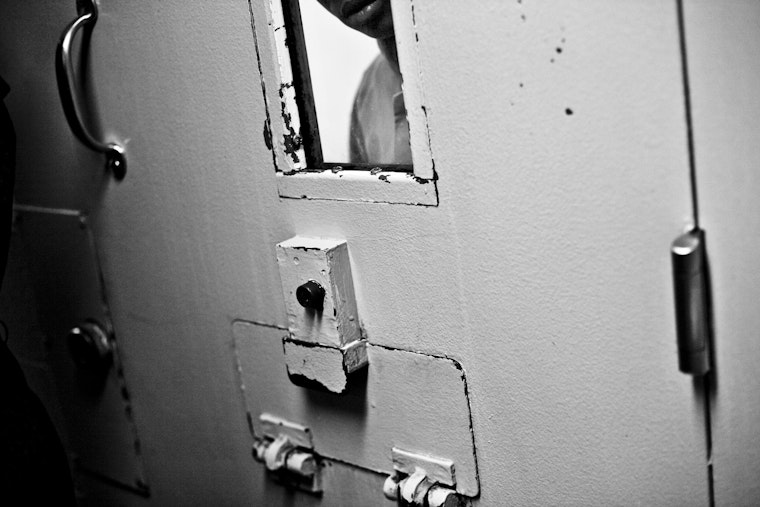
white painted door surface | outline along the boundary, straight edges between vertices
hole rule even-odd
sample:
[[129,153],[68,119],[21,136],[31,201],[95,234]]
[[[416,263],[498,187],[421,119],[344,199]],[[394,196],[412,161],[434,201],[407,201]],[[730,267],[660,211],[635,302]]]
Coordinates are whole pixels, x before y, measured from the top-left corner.
[[760,272],[755,254],[760,223],[760,209],[757,198],[760,147],[757,141],[760,130],[760,70],[758,29],[760,25],[760,5],[750,1],[732,2],[730,8],[702,0],[686,4],[687,36],[691,78],[700,220],[707,232],[713,290],[715,331],[715,365],[717,374],[711,387],[712,445],[716,505],[749,505],[760,499],[760,485],[757,480],[760,445],[758,437],[760,379],[756,365],[760,358],[759,319],[756,309],[760,287]]
[[[287,490],[267,479],[263,466],[251,458],[252,441],[235,358],[233,325],[251,326],[276,341],[288,327],[274,245],[298,234],[344,239],[348,242],[359,315],[370,344],[451,358],[466,371],[480,489],[475,505],[709,505],[704,397],[691,378],[678,372],[669,247],[692,217],[677,14],[674,1],[413,1],[420,80],[424,95],[438,191],[438,206],[279,198],[273,158],[262,134],[267,116],[261,85],[277,87],[272,38],[258,36],[258,56],[251,23],[266,25],[266,2],[240,0],[216,2],[102,0],[91,42],[91,73],[103,136],[127,141],[128,173],[121,184],[102,176],[103,159],[80,148],[69,132],[57,99],[52,57],[59,33],[75,15],[74,3],[4,2],[0,10],[0,72],[13,89],[7,100],[20,137],[17,202],[24,205],[77,210],[89,213],[140,442],[150,496],[146,499],[88,479],[84,487],[90,501],[129,505],[393,505],[381,493],[384,476],[337,461],[327,468],[323,498]],[[742,387],[757,380],[743,354],[758,354],[751,330],[752,256],[742,233],[752,234],[752,154],[750,106],[721,117],[712,98],[728,101],[739,82],[716,70],[730,63],[706,46],[717,37],[726,53],[745,43],[746,78],[758,76],[750,60],[758,37],[714,23],[706,2],[688,11],[696,113],[698,149],[700,196],[715,280],[715,297],[736,302],[716,305],[719,387],[712,407],[717,505],[742,505],[758,494],[754,482],[760,463],[752,438],[760,400]],[[712,134],[734,132],[746,156],[739,181],[721,178],[723,154],[735,145]],[[267,379],[245,386],[273,405],[294,388],[284,376],[281,388]],[[725,15],[755,28],[757,9],[749,3]],[[405,403],[414,404],[405,385],[389,382],[387,389]],[[305,418],[319,419],[319,405],[301,407]],[[403,431],[427,436],[437,428],[414,426]],[[356,427],[349,412],[336,434]],[[737,339],[722,337],[736,324]],[[725,197],[741,189],[746,200]],[[732,491],[741,479],[745,494]]]

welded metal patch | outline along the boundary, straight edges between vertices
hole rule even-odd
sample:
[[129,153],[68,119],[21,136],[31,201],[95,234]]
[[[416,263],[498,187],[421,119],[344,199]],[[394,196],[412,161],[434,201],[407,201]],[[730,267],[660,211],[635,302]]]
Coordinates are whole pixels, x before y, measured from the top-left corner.
[[417,453],[451,460],[456,468],[457,492],[471,497],[478,495],[479,485],[465,370],[454,359],[368,344],[369,365],[363,378],[357,379],[344,394],[339,395],[302,388],[292,384],[288,378],[281,342],[287,334],[286,330],[237,321],[232,329],[242,392],[255,437],[262,434],[259,414],[267,413],[308,426],[313,434],[314,451],[321,456],[386,474],[394,472],[392,451],[394,447]]

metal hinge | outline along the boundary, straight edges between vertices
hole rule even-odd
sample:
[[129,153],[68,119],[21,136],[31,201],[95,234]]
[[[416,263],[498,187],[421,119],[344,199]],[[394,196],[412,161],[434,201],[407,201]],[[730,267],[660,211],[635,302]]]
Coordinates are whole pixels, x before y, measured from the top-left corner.
[[418,454],[393,447],[392,452],[394,467],[394,474],[390,475],[384,483],[384,494],[388,499],[396,501],[399,506],[432,507],[464,507],[470,504],[469,499],[456,491],[456,483],[454,462],[450,460]]
[[263,435],[256,438],[253,447],[253,455],[256,460],[265,464],[268,471],[276,481],[286,486],[295,488],[312,493],[318,493],[322,491],[321,471],[321,463],[319,458],[313,451],[313,445],[309,429],[301,425],[284,420],[268,414],[261,414],[260,419]]
[[671,248],[671,258],[672,262],[679,366],[681,372],[697,376],[704,375],[710,370],[710,340],[711,336],[710,315],[710,300],[704,234],[702,229],[694,228],[674,239]]

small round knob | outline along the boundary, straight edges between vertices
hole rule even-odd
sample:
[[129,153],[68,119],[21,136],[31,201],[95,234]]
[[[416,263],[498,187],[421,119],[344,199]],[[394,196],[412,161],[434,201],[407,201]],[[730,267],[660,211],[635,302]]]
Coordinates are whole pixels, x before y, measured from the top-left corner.
[[107,370],[111,363],[112,359],[112,346],[107,332],[99,325],[93,322],[85,322],[85,323],[70,330],[67,338],[70,353],[77,367],[85,371],[96,372]]
[[297,288],[296,293],[296,297],[299,303],[305,308],[321,311],[323,308],[325,293],[324,288],[317,282],[313,280],[309,280]]
[[106,154],[107,169],[111,172],[116,181],[122,181],[126,175],[127,167],[127,163],[123,148],[115,143],[109,144],[109,149]]

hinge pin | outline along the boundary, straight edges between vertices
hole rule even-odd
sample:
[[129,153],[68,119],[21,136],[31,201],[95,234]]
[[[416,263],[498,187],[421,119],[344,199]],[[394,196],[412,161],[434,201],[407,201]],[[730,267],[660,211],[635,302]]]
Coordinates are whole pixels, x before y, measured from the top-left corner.
[[704,231],[700,229],[693,229],[676,238],[671,245],[671,255],[673,275],[679,366],[681,372],[697,376],[706,374],[710,369],[710,349],[709,300]]

